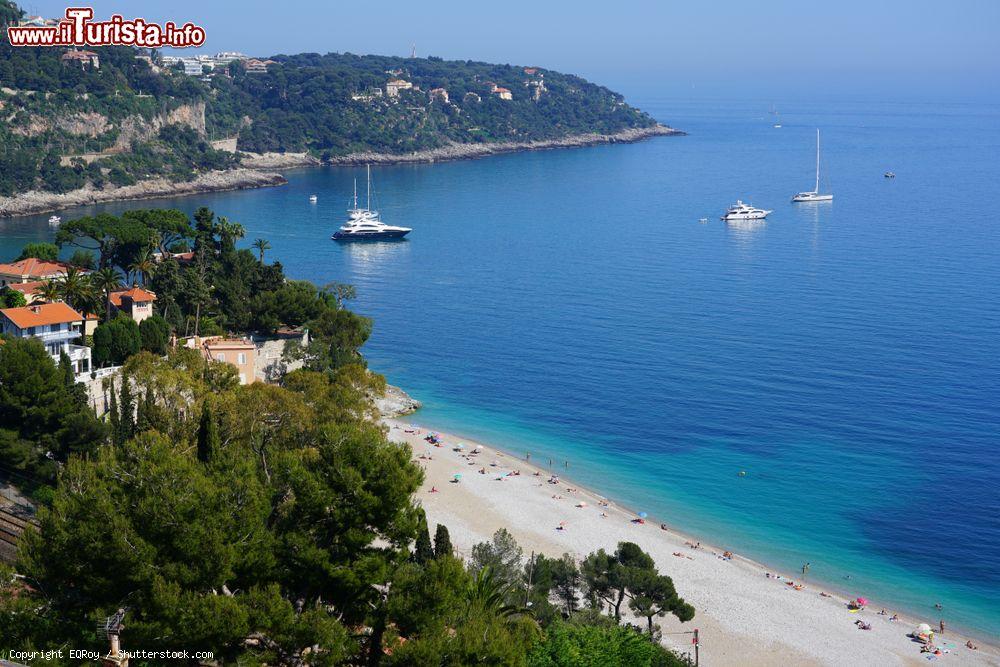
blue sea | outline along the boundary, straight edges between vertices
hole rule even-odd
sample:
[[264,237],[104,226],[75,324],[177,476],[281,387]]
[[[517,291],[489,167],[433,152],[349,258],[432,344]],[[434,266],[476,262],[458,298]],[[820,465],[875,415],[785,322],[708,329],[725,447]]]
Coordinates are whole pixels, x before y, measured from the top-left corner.
[[[769,100],[742,102],[639,98],[632,101],[690,136],[654,139],[636,144],[506,155],[481,160],[373,170],[384,219],[415,228],[408,241],[385,244],[337,245],[328,236],[340,224],[358,169],[293,170],[285,187],[66,211],[62,216],[164,204],[190,211],[203,204],[247,227],[246,244],[265,237],[290,275],[320,283],[343,281],[357,285],[356,309],[374,318],[375,330],[366,350],[371,365],[426,404],[414,421],[490,442],[544,462],[634,508],[716,544],[793,572],[808,560],[813,578],[884,605],[996,637],[1000,634],[1000,227],[994,207],[1000,199],[1000,106],[962,104],[775,101],[783,128],[774,129]],[[8,257],[25,241],[50,237],[46,216],[0,221],[0,251]],[[824,186],[837,196],[833,203],[792,205],[791,194],[812,188],[816,127],[822,129]],[[727,224],[718,217],[737,197],[774,211],[764,223]]]

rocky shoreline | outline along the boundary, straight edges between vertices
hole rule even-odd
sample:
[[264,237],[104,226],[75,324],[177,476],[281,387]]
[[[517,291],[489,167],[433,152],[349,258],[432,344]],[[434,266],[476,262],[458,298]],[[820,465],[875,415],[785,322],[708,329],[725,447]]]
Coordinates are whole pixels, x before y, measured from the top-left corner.
[[128,186],[105,188],[87,187],[61,194],[46,192],[31,191],[8,197],[0,197],[0,217],[12,217],[43,213],[71,207],[88,205],[107,201],[134,200],[187,195],[205,192],[245,189],[281,185],[287,182],[281,174],[253,169],[242,168],[233,170],[207,172],[190,181],[175,183],[163,178],[152,179]]
[[135,200],[281,185],[287,182],[281,174],[267,170],[321,165],[346,166],[369,164],[387,165],[425,163],[478,158],[513,152],[582,147],[613,143],[631,143],[657,136],[681,136],[687,133],[658,124],[647,128],[634,128],[611,134],[584,134],[549,140],[525,142],[495,142],[476,144],[452,144],[447,146],[404,154],[361,152],[333,158],[324,163],[305,153],[290,153],[244,154],[243,166],[235,170],[207,172],[190,181],[175,183],[161,177],[128,186],[98,188],[88,187],[61,194],[47,192],[31,191],[8,197],[0,197],[0,218],[39,214],[72,207],[110,201]]
[[374,401],[377,408],[384,418],[392,418],[407,415],[412,413],[419,409],[422,405],[419,401],[413,398],[400,388],[393,385],[387,384],[385,394],[380,397],[375,397]]
[[437,148],[405,154],[362,152],[332,158],[324,164],[338,166],[346,166],[366,164],[378,164],[385,165],[419,163],[479,158],[505,153],[591,146],[610,143],[631,143],[657,136],[684,136],[685,132],[666,126],[658,124],[647,128],[634,128],[611,134],[590,134],[574,135],[558,139],[524,142],[495,142],[476,144],[463,144],[459,143]]

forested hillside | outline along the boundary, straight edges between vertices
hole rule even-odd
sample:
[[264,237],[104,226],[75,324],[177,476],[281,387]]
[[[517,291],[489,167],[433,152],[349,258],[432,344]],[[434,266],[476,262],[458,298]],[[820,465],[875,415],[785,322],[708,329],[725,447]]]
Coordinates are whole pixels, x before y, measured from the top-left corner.
[[[63,60],[64,48],[16,48],[7,43],[5,31],[0,42],[0,197],[34,189],[61,193],[85,186],[128,185],[157,175],[181,182],[202,171],[237,166],[241,155],[212,148],[212,140],[235,139],[240,152],[306,152],[323,159],[364,151],[399,154],[454,144],[555,139],[577,134],[609,133],[656,124],[649,116],[627,105],[620,95],[577,77],[539,68],[438,59],[328,54],[273,55],[263,71],[248,71],[240,61],[202,78],[163,65],[160,54],[123,47],[92,48],[99,58],[99,67]],[[24,14],[8,0],[0,0],[0,25],[17,20]],[[390,91],[391,82],[403,82]]]

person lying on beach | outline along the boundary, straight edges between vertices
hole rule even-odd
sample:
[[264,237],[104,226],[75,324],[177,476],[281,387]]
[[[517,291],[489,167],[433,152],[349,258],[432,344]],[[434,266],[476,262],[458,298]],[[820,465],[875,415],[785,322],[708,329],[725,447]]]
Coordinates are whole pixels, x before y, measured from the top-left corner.
[[540,471],[535,471],[533,474],[533,476],[539,477],[541,475]]
[[825,592],[821,592],[820,595],[820,596],[828,598],[833,596]]
[[437,493],[439,492],[437,488],[436,490],[436,486],[432,486],[430,493]]
[[606,513],[602,512],[601,515],[602,518],[607,518],[608,515]]
[[977,650],[977,646],[973,644],[971,640],[968,640],[965,645],[968,649],[973,650]]
[[889,620],[895,622],[893,621],[898,621],[898,614],[895,614],[895,612]]
[[485,468],[480,468],[479,473],[485,475],[486,473],[486,472]]
[[609,502],[605,499],[602,499],[599,504],[603,507],[607,507],[609,506]]
[[885,609],[883,608],[879,613],[878,611],[878,615],[887,615],[887,613]]
[[730,559],[733,557],[733,553],[730,551],[724,551],[723,554],[723,558]]

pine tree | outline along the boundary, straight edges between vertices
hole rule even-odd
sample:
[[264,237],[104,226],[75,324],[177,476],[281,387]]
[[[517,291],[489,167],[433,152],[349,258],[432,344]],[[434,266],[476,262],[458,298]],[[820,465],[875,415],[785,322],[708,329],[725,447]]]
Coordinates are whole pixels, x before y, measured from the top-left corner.
[[422,518],[421,523],[414,547],[413,557],[416,563],[423,565],[431,560],[436,556],[433,548],[426,519]]
[[220,442],[217,427],[210,405],[207,401],[203,406],[198,434],[197,447],[197,457],[199,461],[206,463],[210,461],[214,452],[219,446]]
[[448,530],[446,526],[438,523],[434,540],[434,556],[438,558],[452,555],[453,551]]

